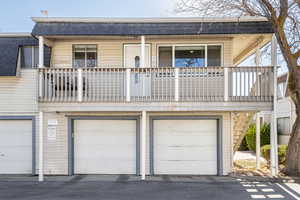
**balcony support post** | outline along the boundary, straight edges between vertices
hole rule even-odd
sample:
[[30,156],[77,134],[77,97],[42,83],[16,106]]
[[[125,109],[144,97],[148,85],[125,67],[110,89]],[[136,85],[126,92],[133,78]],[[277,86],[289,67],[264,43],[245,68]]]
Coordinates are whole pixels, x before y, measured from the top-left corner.
[[260,137],[260,114],[258,113],[256,113],[256,169],[260,169],[261,164],[260,161],[260,151],[261,153],[260,148],[261,144]]
[[[141,37],[141,59],[140,59],[141,61],[140,66],[141,68],[145,68],[146,67],[145,64],[145,37],[143,34]],[[141,87],[142,85],[142,96],[145,96],[145,78],[147,78],[143,75],[141,78],[142,83]]]
[[175,92],[174,90],[174,95],[175,101],[179,101],[179,68],[175,68],[174,71],[175,75],[175,79],[174,79],[175,81],[174,86]]
[[[39,42],[39,59],[38,68],[40,68],[40,69],[44,68],[44,38],[43,36],[39,36],[38,38]],[[39,98],[42,98],[43,96],[43,72],[41,71],[39,71]]]
[[43,163],[44,165],[43,150],[43,112],[39,112],[39,130],[38,128],[39,134],[39,166],[38,181],[40,182],[44,181],[44,167]]
[[229,99],[229,80],[228,75],[229,77],[228,69],[229,71],[228,67],[224,67],[224,100],[226,103]]
[[130,81],[131,77],[131,70],[132,69],[128,68],[126,70],[126,101],[129,102],[130,102],[131,96],[130,86],[131,84],[130,85],[131,79]]
[[140,58],[141,62],[140,64],[141,68],[145,68],[146,67],[145,64],[145,36],[143,36],[145,35],[141,36],[141,60]]
[[146,111],[142,111],[141,129],[141,140],[140,145],[141,143],[140,150],[140,154],[140,171],[141,179],[144,180],[145,180],[146,176],[146,139],[147,121],[147,115]]
[[259,46],[256,50],[255,55],[255,63],[257,67],[260,66],[261,66],[261,50]]
[[276,117],[277,109],[277,40],[274,34],[273,35],[271,43],[271,63],[273,67],[273,106],[271,128],[271,142],[270,140],[271,148],[271,172],[272,176],[276,176],[278,173],[278,151],[277,132],[277,115]]
[[82,102],[83,98],[83,78],[82,73],[83,73],[81,68],[79,68],[77,74],[78,72],[77,83],[78,89],[77,100],[78,102]]
[[39,68],[43,68],[44,66],[44,38],[43,36],[39,36],[38,38],[39,42],[39,66],[38,64]]

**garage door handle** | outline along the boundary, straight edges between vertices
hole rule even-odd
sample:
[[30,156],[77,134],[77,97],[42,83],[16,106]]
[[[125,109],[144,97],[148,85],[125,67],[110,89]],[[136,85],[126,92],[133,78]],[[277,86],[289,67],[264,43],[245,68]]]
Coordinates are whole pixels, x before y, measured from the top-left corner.
[[0,152],[0,156],[3,157],[6,155],[2,153],[1,154]]

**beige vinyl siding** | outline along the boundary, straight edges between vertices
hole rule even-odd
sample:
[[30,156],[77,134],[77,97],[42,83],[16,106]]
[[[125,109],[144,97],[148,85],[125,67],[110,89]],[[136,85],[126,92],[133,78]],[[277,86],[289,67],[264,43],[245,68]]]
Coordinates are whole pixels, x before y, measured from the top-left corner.
[[[85,112],[77,113],[55,113],[53,112],[49,113],[44,112],[44,161],[45,165],[44,166],[45,174],[53,175],[55,174],[64,175],[68,175],[68,118],[67,116],[106,116],[137,116],[141,113],[130,113],[126,112],[114,114],[110,112],[84,113]],[[231,172],[232,155],[231,136],[230,112],[195,112],[191,113],[185,112],[159,112],[155,113],[151,112],[153,113],[148,113],[147,122],[147,133],[146,164],[146,173],[149,174],[150,170],[150,151],[149,136],[150,138],[149,129],[149,116],[168,116],[172,115],[177,116],[198,116],[205,115],[203,116],[211,115],[222,116],[223,120],[223,130],[222,134],[223,146],[223,174],[225,175]],[[56,140],[48,140],[47,135],[47,123],[49,119],[58,121],[57,130]]]
[[[57,41],[56,39],[52,48],[52,56],[51,60],[52,66],[57,67],[72,67],[72,44],[97,44],[97,49],[98,67],[123,67],[123,44],[140,44],[140,40],[118,39],[107,40],[102,39],[80,40],[79,39],[69,40],[58,39]],[[178,37],[178,39],[146,39],[146,43],[151,45],[151,67],[157,67],[157,50],[159,45],[186,44],[218,44],[223,45],[223,61],[224,66],[230,66],[233,64],[232,47],[232,38],[216,38],[218,39],[196,37],[189,39],[185,39]]]
[[0,77],[0,112],[16,112],[20,113],[27,112],[37,112],[38,107],[37,100],[37,69],[20,69],[20,76],[14,77]]
[[39,132],[38,125],[38,104],[37,100],[38,96],[37,69],[19,69],[19,75],[15,77],[0,77],[0,116],[36,116],[36,145],[35,143],[36,149],[36,172],[38,172],[38,136]]
[[[68,173],[68,145],[67,118],[62,113],[56,114],[58,113],[44,113],[44,124],[43,122],[44,130],[44,173],[50,175],[67,175]],[[47,130],[48,120],[57,120],[58,122],[56,133],[56,139],[54,140],[49,140],[47,134],[48,134]]]

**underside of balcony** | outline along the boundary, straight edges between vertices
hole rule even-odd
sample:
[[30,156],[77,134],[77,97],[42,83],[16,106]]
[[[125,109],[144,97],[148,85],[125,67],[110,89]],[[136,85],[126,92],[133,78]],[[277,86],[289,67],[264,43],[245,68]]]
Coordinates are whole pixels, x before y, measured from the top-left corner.
[[41,110],[47,112],[100,112],[98,111],[107,112],[138,112],[142,111],[157,112],[168,112],[183,111],[187,112],[206,111],[235,111],[237,112],[242,111],[272,111],[272,102],[215,102],[144,102],[122,103],[102,103],[40,103],[39,105]]

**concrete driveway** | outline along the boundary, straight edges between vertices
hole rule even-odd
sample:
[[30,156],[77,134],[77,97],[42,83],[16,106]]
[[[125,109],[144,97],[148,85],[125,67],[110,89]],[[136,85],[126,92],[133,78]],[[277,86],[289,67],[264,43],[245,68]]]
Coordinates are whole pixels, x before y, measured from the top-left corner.
[[0,199],[11,200],[48,200],[52,199],[59,200],[75,200],[79,199],[88,200],[141,200],[197,200],[201,199],[206,200],[236,200],[259,199],[276,199],[293,200],[299,198],[298,194],[293,190],[287,187],[283,184],[274,183],[262,181],[251,181],[244,179],[228,177],[203,176],[181,177],[170,176],[148,177],[148,181],[140,181],[138,177],[122,175],[120,176],[83,176],[63,177],[46,177],[46,181],[42,183],[38,183],[35,177],[6,177],[0,176]]

